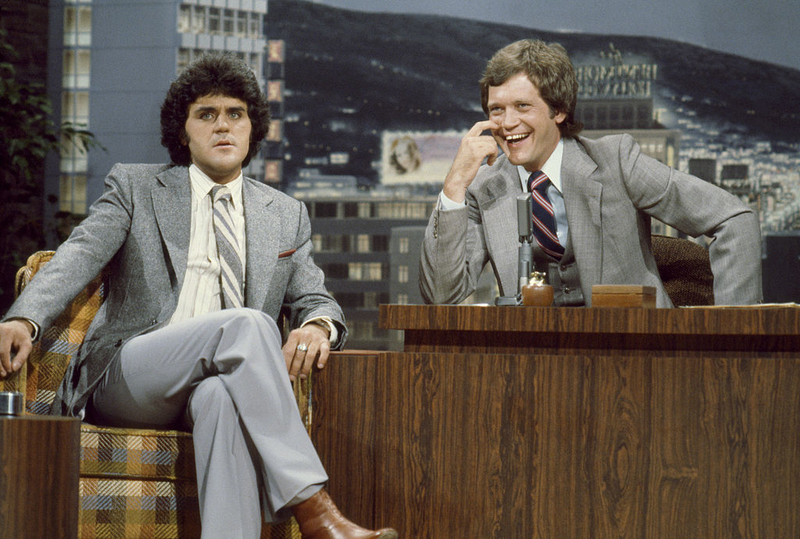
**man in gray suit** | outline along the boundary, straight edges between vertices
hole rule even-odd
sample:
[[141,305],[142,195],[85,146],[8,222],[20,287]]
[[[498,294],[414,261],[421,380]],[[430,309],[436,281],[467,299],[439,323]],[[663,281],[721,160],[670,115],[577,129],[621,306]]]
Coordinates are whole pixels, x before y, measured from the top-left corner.
[[486,263],[491,262],[502,296],[515,296],[518,287],[516,197],[531,188],[534,202],[533,225],[543,232],[534,245],[534,267],[547,273],[554,288],[556,305],[590,305],[593,284],[637,284],[655,286],[657,307],[673,306],[660,279],[651,247],[650,226],[651,216],[692,236],[706,235],[713,239],[710,248],[715,304],[749,304],[761,302],[760,230],[756,215],[734,196],[713,185],[673,169],[645,155],[629,135],[609,136],[595,141],[578,135],[582,126],[574,118],[578,85],[573,67],[563,46],[525,39],[501,49],[490,59],[481,82],[482,105],[489,119],[476,123],[463,139],[426,230],[421,259],[420,288],[426,302],[458,304],[475,290],[477,279]]
[[[203,539],[260,537],[262,514],[269,522],[294,514],[305,538],[395,538],[395,530],[368,531],[343,518],[322,487],[328,479],[299,416],[290,380],[307,376],[313,365],[324,367],[330,349],[342,348],[347,332],[342,311],[325,289],[323,272],[313,263],[310,224],[304,204],[241,174],[257,150],[269,126],[269,106],[252,71],[241,61],[228,55],[208,55],[191,64],[171,86],[161,109],[162,141],[169,151],[173,165],[116,165],[106,178],[106,188],[85,219],[26,288],[0,324],[0,377],[21,368],[35,339],[104,266],[110,268],[107,299],[95,317],[54,401],[52,413],[81,416],[103,425],[135,427],[190,426],[194,438]],[[282,311],[292,328],[283,347],[276,321]]]

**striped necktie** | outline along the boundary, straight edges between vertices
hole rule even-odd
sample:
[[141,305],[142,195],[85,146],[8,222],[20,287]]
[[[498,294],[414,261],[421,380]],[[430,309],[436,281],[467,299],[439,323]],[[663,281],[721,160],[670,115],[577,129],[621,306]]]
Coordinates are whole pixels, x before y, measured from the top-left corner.
[[226,186],[218,185],[212,188],[214,230],[216,239],[220,266],[220,283],[222,294],[222,308],[238,308],[243,306],[243,294],[242,290],[243,276],[243,270],[241,252],[230,210],[232,199],[231,190]]
[[564,248],[559,242],[556,232],[556,224],[553,207],[547,194],[547,188],[551,183],[549,178],[541,171],[536,171],[531,174],[528,180],[528,190],[532,193],[533,223],[533,229],[534,235],[539,245],[544,252],[557,260],[561,259],[564,253]]

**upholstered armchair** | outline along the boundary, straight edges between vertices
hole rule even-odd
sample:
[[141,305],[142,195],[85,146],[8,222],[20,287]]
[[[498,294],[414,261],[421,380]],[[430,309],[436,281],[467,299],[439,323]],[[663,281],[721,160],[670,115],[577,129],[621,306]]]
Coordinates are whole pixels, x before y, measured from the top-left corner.
[[652,248],[661,279],[670,298],[675,306],[698,306],[714,304],[713,281],[708,250],[690,240],[660,235],[652,235]]
[[[78,538],[122,538],[126,539],[163,538],[200,538],[200,524],[192,437],[190,433],[173,430],[157,430],[106,428],[82,423],[80,438],[79,517]],[[0,380],[0,391],[19,391],[25,394],[26,414],[47,414],[68,363],[82,342],[90,323],[104,299],[104,275],[100,274],[44,332],[35,345],[25,366],[20,372],[5,380]],[[15,291],[18,295],[36,273],[53,255],[53,251],[42,251],[32,255],[16,276]],[[301,538],[295,519],[276,525],[263,525],[261,539],[280,539]],[[311,376],[294,386],[302,417],[309,428],[311,424],[310,390]]]

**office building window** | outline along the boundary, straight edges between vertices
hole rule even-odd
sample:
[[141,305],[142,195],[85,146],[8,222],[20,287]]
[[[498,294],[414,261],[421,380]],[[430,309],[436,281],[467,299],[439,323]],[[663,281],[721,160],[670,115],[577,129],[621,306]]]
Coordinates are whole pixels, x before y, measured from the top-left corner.
[[88,6],[72,7],[65,7],[64,14],[64,45],[73,47],[78,46],[90,46],[91,42],[92,8]]
[[399,267],[398,265],[398,282],[401,283],[406,283],[408,282],[409,276],[408,266],[404,265],[400,265]]
[[373,252],[389,252],[389,235],[376,235],[372,237],[371,247]]
[[81,126],[88,126],[89,118],[89,101],[88,92],[83,91],[77,92],[65,91],[62,95],[62,122],[68,122],[74,125]]
[[408,253],[409,251],[409,238],[407,237],[403,237],[399,238],[399,246],[398,244],[399,253],[404,254]]
[[370,252],[370,235],[362,234],[357,236],[356,240],[356,252],[361,253],[366,253]]
[[245,38],[248,37],[248,13],[244,11],[236,11],[236,35],[241,38]]
[[60,176],[59,210],[72,213],[81,214],[86,214],[86,175],[72,175],[66,174]]
[[63,56],[63,88],[88,88],[90,81],[91,58],[89,50],[75,50],[69,49],[64,51]]
[[188,33],[192,31],[192,15],[193,7],[188,5],[181,5],[179,9],[178,22],[178,32],[183,33]]
[[257,39],[263,37],[262,30],[262,18],[261,14],[257,13],[249,13],[249,20],[248,37],[252,39]]
[[223,13],[224,15],[223,29],[223,33],[230,36],[234,35],[235,27],[235,10],[225,9]]
[[403,305],[407,305],[408,303],[408,294],[402,293],[397,295],[397,303]]
[[315,202],[314,205],[314,216],[317,218],[332,218],[337,217],[337,203],[333,202]]
[[221,16],[221,12],[220,8],[215,8],[211,7],[213,8],[209,8],[208,15],[208,32],[211,34],[217,34],[221,33],[222,27]]

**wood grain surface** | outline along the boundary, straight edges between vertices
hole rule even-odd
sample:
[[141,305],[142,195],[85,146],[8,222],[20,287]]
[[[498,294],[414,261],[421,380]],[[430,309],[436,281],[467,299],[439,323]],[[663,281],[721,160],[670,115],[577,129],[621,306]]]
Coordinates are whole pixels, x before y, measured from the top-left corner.
[[[750,330],[738,350],[661,350],[658,336],[641,339],[624,351],[587,347],[576,351],[555,347],[507,353],[396,352],[337,354],[315,379],[313,437],[330,477],[329,489],[342,510],[355,521],[370,526],[394,525],[404,538],[630,538],[634,539],[699,538],[800,538],[800,355],[786,350],[745,350],[764,336],[785,338],[785,327],[763,326]],[[597,309],[607,314],[588,316],[601,328],[640,324],[624,309]],[[439,316],[425,313],[427,323],[438,327],[454,322],[435,308]],[[544,315],[558,329],[572,327],[572,312],[564,320]],[[683,322],[672,320],[661,336],[684,331]],[[456,345],[469,330],[452,330],[449,342]],[[480,328],[487,320],[469,321],[458,315],[458,324]],[[706,319],[722,333],[722,322],[710,314]],[[744,316],[748,324],[765,318]],[[625,321],[602,320],[620,315]]]
[[79,440],[80,419],[74,418],[48,417],[27,415],[13,418],[0,418],[0,539],[72,539],[77,537],[78,522]]

